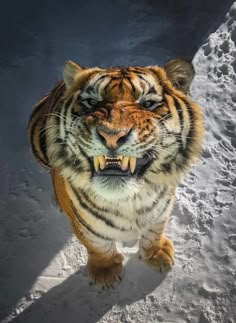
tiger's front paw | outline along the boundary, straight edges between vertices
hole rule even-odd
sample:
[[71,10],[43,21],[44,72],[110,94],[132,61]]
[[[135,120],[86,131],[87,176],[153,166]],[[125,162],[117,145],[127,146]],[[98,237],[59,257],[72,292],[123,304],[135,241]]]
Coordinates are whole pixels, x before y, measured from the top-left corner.
[[99,287],[106,288],[110,288],[110,287],[114,288],[114,285],[122,280],[123,267],[122,260],[123,262],[123,257],[122,255],[117,253],[113,258],[107,261],[96,262],[94,262],[92,258],[89,258],[88,261],[87,265],[88,271],[88,276],[91,283],[98,286]]
[[152,268],[157,271],[163,272],[165,271],[169,271],[172,267],[174,264],[174,250],[173,245],[169,239],[164,236],[162,236],[160,240],[154,241],[152,245],[148,246],[140,246],[140,252],[139,250],[140,258],[144,261]]

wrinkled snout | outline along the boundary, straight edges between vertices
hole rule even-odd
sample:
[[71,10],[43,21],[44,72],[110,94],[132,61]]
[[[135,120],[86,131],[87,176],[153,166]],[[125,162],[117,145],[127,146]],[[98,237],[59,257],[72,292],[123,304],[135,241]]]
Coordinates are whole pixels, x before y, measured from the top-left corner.
[[131,128],[123,129],[119,131],[120,130],[113,130],[105,127],[97,126],[97,133],[100,140],[107,148],[112,148],[116,149],[117,148],[123,144],[126,143],[131,133]]

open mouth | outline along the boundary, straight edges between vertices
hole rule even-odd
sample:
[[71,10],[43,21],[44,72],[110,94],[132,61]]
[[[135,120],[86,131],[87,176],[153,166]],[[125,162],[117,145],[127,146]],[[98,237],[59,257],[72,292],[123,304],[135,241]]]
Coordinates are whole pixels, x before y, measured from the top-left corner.
[[147,153],[144,157],[140,158],[129,156],[121,156],[111,157],[99,155],[93,157],[94,176],[128,176],[141,175],[145,171],[152,161],[154,159]]

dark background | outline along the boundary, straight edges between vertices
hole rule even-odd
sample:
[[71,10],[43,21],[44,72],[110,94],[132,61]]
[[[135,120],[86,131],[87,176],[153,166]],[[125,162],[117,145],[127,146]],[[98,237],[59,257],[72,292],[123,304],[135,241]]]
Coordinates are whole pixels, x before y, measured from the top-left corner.
[[[61,70],[65,60],[73,60],[82,65],[89,66],[136,65],[147,65],[154,64],[161,65],[172,58],[183,57],[191,59],[212,30],[221,22],[232,1],[210,0],[163,0],[159,1],[151,0],[102,0],[98,1],[94,0],[83,1],[79,0],[69,1],[58,0],[49,1],[16,0],[12,1],[5,1],[1,8],[0,31],[1,46],[0,57],[1,87],[3,91],[1,98],[1,110],[4,115],[4,123],[0,129],[1,138],[13,138],[14,144],[23,145],[24,136],[17,136],[19,123],[17,113],[21,113],[21,131],[23,131],[33,104],[51,88],[61,77]],[[11,130],[15,136],[9,136],[9,117],[15,126]],[[16,110],[15,104],[21,107]]]
[[[61,77],[61,70],[65,60],[70,59],[84,66],[143,65],[157,64],[161,65],[172,58],[183,57],[191,59],[207,37],[219,25],[233,1],[225,0],[190,0],[140,1],[124,0],[50,1],[24,1],[14,0],[1,3],[0,36],[0,79],[1,87],[0,106],[1,110],[0,141],[1,148],[0,163],[0,176],[1,180],[0,195],[0,319],[8,315],[18,300],[28,292],[37,277],[63,245],[71,233],[68,222],[49,206],[50,202],[49,178],[37,166],[30,153],[26,130],[28,118],[35,102],[48,92]],[[25,221],[31,221],[30,232],[21,231]],[[27,239],[21,239],[25,232],[29,235]],[[42,200],[48,202],[47,206],[40,204]],[[41,193],[37,191],[40,187],[44,188]],[[48,211],[54,215],[49,218]],[[39,240],[36,244],[34,236]],[[40,251],[37,244],[41,245]],[[35,213],[31,212],[35,207]]]

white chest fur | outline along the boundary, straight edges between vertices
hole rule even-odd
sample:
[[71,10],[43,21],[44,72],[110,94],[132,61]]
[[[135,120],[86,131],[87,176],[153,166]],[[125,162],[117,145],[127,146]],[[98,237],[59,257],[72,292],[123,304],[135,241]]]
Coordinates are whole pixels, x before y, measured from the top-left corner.
[[79,214],[88,225],[96,229],[97,232],[116,241],[129,241],[137,239],[149,228],[151,228],[156,224],[164,222],[166,218],[166,211],[173,202],[173,187],[155,186],[157,187],[144,187],[136,194],[132,198],[126,199],[110,199],[102,198],[91,191],[85,191],[82,189],[74,191],[69,184],[67,186],[67,190],[70,197]]

